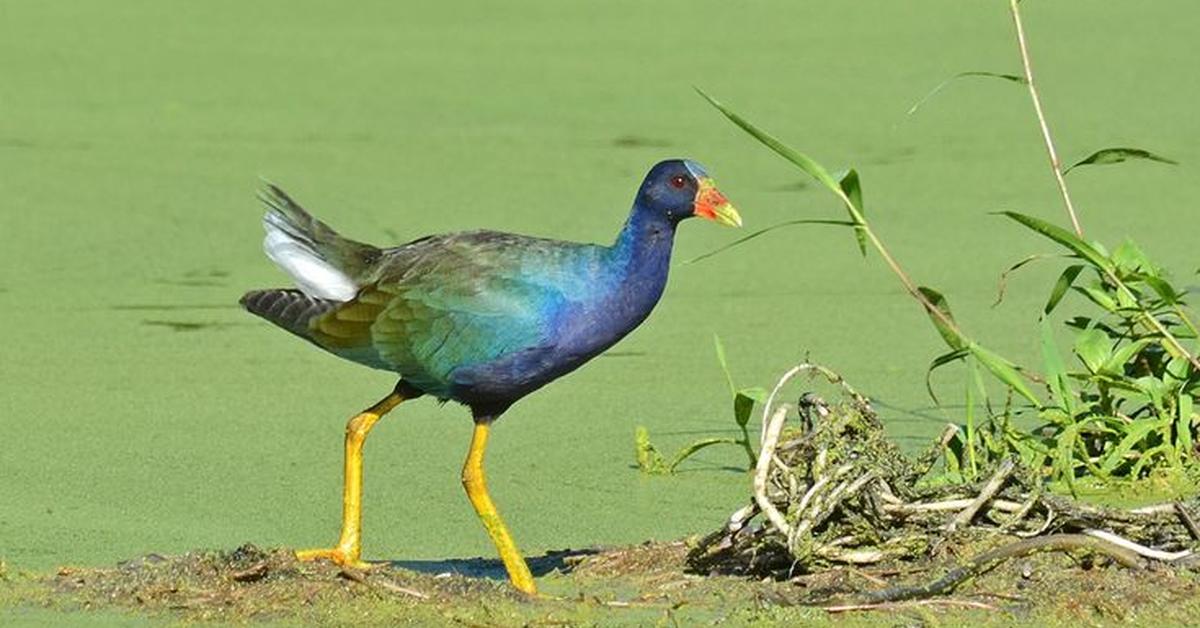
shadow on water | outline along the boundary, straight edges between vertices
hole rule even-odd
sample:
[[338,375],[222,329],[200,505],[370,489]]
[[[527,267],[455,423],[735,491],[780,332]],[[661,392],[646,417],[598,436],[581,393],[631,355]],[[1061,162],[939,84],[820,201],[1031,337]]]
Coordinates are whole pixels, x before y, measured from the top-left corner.
[[603,353],[600,357],[619,358],[642,357],[648,354],[644,351],[629,350],[629,351],[619,351],[608,351]]
[[[478,557],[467,559],[421,560],[393,560],[388,562],[393,567],[434,575],[448,573],[470,577],[502,580],[507,579],[507,573],[502,562],[498,559],[488,559]],[[580,558],[600,553],[598,549],[589,549],[571,550],[563,550],[549,551],[543,555],[526,557],[532,575],[540,577],[555,572],[566,574],[572,571]]]
[[143,325],[159,327],[165,327],[177,332],[183,332],[224,329],[230,327],[247,324],[249,323],[215,322],[203,322],[183,321],[161,320],[141,320]]
[[625,148],[636,148],[647,147],[662,148],[671,147],[672,143],[664,139],[652,138],[644,137],[630,134],[617,137],[612,142],[613,146]]
[[807,190],[810,186],[808,182],[800,180],[776,186],[769,188],[769,191],[776,192],[795,192]]
[[234,310],[242,309],[238,303],[234,302],[229,303],[213,304],[120,304],[109,306],[108,309],[118,311],[174,311],[207,310],[227,309]]
[[224,287],[225,283],[217,280],[201,279],[154,279],[154,283],[165,285],[184,287]]

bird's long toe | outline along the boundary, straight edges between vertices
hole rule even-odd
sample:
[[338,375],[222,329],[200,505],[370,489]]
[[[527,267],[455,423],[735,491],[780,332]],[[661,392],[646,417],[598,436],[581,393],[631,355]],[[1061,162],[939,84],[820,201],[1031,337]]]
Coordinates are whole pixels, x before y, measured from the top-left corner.
[[295,552],[296,560],[307,562],[322,560],[328,560],[344,568],[363,570],[371,569],[374,564],[363,561],[358,557],[352,556],[350,552],[342,548],[334,548],[300,550]]

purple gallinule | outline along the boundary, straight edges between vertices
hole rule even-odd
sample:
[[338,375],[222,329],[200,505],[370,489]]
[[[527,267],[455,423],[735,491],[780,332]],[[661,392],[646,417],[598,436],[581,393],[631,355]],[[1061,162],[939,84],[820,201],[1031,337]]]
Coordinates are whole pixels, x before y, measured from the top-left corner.
[[676,228],[681,221],[696,215],[726,225],[741,226],[739,215],[699,165],[692,161],[670,160],[654,165],[640,186],[627,221],[612,246],[582,244],[489,231],[473,231],[429,236],[392,248],[381,248],[347,239],[308,213],[280,189],[270,184],[261,196],[267,207],[264,248],[268,257],[291,276],[298,289],[255,290],[240,299],[247,310],[335,355],[371,367],[397,373],[401,378],[391,394],[350,420],[346,427],[342,531],[333,548],[297,552],[300,559],[328,558],[344,566],[361,567],[362,448],[372,426],[399,403],[425,395],[468,406],[476,424],[461,478],[470,500],[500,554],[513,585],[526,593],[535,593],[533,577],[487,492],[482,462],[491,425],[517,400],[575,369],[615,344],[648,316],[664,291]]

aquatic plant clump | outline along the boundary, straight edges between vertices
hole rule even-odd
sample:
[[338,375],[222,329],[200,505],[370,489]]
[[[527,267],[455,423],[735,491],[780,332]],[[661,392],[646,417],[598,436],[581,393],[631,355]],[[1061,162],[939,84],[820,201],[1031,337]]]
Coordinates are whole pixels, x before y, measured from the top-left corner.
[[[958,427],[950,426],[925,454],[910,460],[887,437],[870,403],[834,373],[818,365],[802,364],[786,372],[763,408],[763,430],[750,503],[734,512],[722,528],[701,539],[689,553],[688,564],[692,571],[784,579],[837,566],[881,564],[975,554],[974,558],[925,587],[905,587],[871,593],[872,599],[900,599],[939,593],[1008,559],[1036,552],[1085,550],[1129,567],[1144,567],[1150,562],[1193,564],[1200,533],[1191,516],[1200,503],[1172,503],[1127,510],[1091,505],[1044,491],[1042,476],[1013,457],[990,462],[976,483],[952,482],[929,471],[945,456],[956,455],[948,443],[958,437]],[[801,374],[821,376],[839,387],[841,399],[832,404],[809,392],[795,404],[778,402],[785,384]]]

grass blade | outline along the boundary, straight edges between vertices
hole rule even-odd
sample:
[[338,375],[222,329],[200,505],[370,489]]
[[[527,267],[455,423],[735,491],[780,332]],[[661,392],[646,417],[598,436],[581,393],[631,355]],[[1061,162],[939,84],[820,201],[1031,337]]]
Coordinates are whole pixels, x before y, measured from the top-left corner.
[[1101,466],[1101,470],[1104,475],[1110,475],[1134,448],[1139,443],[1155,430],[1167,428],[1170,417],[1157,420],[1142,419],[1132,423],[1119,443],[1104,459]]
[[736,395],[736,388],[730,371],[728,367],[725,351],[723,344],[718,334],[714,333],[713,336],[715,350],[717,359],[727,381],[731,395]]
[[[861,185],[858,173],[855,169],[851,168],[839,177],[839,186],[849,200],[858,210],[861,216],[864,212]],[[861,225],[855,225],[855,235],[861,253],[865,258],[867,251],[866,249],[867,243],[866,233]]]
[[1123,376],[1124,367],[1133,357],[1152,344],[1157,340],[1153,338],[1143,338],[1136,341],[1128,343],[1113,351],[1110,356],[1100,367],[1098,371],[1102,373],[1118,376]]
[[934,403],[940,405],[940,401],[934,392],[932,385],[931,378],[934,370],[951,363],[965,358],[970,353],[965,349],[958,349],[934,358],[927,369],[925,380],[927,391]]
[[1045,370],[1045,375],[1056,404],[1060,407],[1070,416],[1074,415],[1073,403],[1074,395],[1069,383],[1065,364],[1054,340],[1053,331],[1048,319],[1044,317],[1040,320],[1041,334],[1041,348]]
[[1179,162],[1143,149],[1133,148],[1116,147],[1102,149],[1095,152],[1064,170],[1063,175],[1078,167],[1088,165],[1106,165],[1120,163],[1133,160],[1144,160],[1173,165],[1178,165]]
[[859,209],[826,168],[807,155],[788,146],[770,134],[756,126],[741,116],[729,109],[697,87],[697,92],[731,121],[760,142],[782,157],[795,165],[815,179],[836,195],[846,207],[852,222],[861,230],[862,221]]
[[919,100],[911,106],[906,115],[911,116],[915,114],[917,110],[924,106],[930,99],[952,83],[960,79],[970,77],[984,77],[1000,79],[1019,84],[1025,84],[1025,78],[1017,75],[982,71],[965,71],[954,75],[938,84]]
[[1111,273],[1115,272],[1115,268],[1111,261],[1092,246],[1074,234],[1053,224],[1031,216],[1011,211],[1004,211],[999,213],[1010,218],[1032,230],[1045,236],[1066,247],[1098,268]]
[[806,155],[791,148],[770,134],[761,129],[731,110],[699,88],[696,88],[697,92],[731,121],[767,147],[794,164],[826,187],[840,196],[844,194],[836,181],[822,165]]
[[[968,342],[957,330],[950,326],[942,319],[929,312],[930,320],[949,347],[954,350],[962,350],[967,348]],[[955,322],[946,298],[939,292],[931,288],[921,286],[916,289],[950,322]]]
[[1056,438],[1057,442],[1056,450],[1052,466],[1053,474],[1060,479],[1064,480],[1072,494],[1075,495],[1074,450],[1075,442],[1078,436],[1079,424],[1070,424],[1059,433]]
[[1194,402],[1190,394],[1181,389],[1178,396],[1177,407],[1176,439],[1177,449],[1182,455],[1190,457],[1194,454],[1192,434],[1192,418]]
[[1083,269],[1083,265],[1073,265],[1066,268],[1058,278],[1046,303],[1043,309],[1043,314],[1048,315],[1052,312],[1071,287],[1079,274]]
[[1042,407],[1042,403],[1029,387],[1020,374],[1016,366],[1004,358],[988,350],[977,344],[972,343],[968,346],[969,352],[999,380],[1038,407]]
[[722,444],[737,444],[736,439],[725,437],[715,437],[698,440],[680,451],[670,463],[666,465],[666,469],[667,473],[674,473],[677,467],[688,458],[705,448],[715,445]]
[[995,307],[1001,304],[1005,295],[1008,279],[1011,274],[1028,264],[1038,260],[1061,256],[1057,254],[1032,254],[1015,263],[1002,272],[998,281],[997,294],[997,298],[991,307]]
[[815,224],[857,227],[857,223],[849,221],[843,221],[823,219],[798,219],[784,222],[758,230],[730,243],[686,261],[683,264],[691,264],[716,255],[751,240],[781,228],[794,225],[805,224]]

